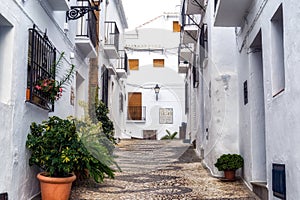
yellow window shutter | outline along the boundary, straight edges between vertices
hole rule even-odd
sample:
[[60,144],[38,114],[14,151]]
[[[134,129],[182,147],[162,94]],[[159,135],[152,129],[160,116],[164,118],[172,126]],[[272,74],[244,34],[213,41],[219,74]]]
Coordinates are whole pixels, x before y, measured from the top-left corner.
[[164,67],[164,59],[154,59],[153,62],[153,66],[156,67]]
[[130,70],[138,70],[139,68],[139,60],[137,59],[129,59],[129,66]]

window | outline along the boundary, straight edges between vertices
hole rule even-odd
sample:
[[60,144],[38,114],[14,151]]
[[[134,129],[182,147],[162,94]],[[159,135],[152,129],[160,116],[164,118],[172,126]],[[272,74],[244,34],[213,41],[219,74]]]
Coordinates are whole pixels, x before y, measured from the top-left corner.
[[173,21],[173,32],[180,32],[181,30],[181,29],[180,25],[178,21]]
[[244,91],[243,89],[244,93],[243,91],[244,95],[244,105],[248,104],[248,88],[247,79],[243,84]]
[[108,105],[108,92],[109,76],[109,72],[104,65],[103,69],[102,78],[102,101],[107,107]]
[[129,59],[129,66],[130,70],[138,70],[139,68],[139,59]]
[[200,46],[200,51],[199,49],[200,55],[199,53],[200,59],[200,64],[201,68],[202,68],[206,67],[204,65],[204,59],[208,57],[208,42],[207,35],[208,37],[207,29],[207,25],[205,24],[203,24],[201,28],[200,38],[199,42]]
[[271,34],[272,42],[271,40],[272,48],[271,47],[272,55],[272,64],[271,68],[272,86],[272,93],[273,97],[277,96],[280,93],[284,91],[285,87],[285,77],[284,56],[284,51],[283,20],[283,15],[282,4],[277,10],[271,20]]
[[128,119],[131,120],[142,120],[142,93],[136,92],[131,92],[129,93],[128,94]]
[[56,60],[56,49],[48,39],[46,34],[42,35],[35,29],[34,25],[33,28],[29,29],[28,57],[27,84],[26,101],[36,105],[42,108],[50,111],[54,111],[54,101],[49,98],[51,97],[47,95],[34,87],[41,81],[46,80],[55,80],[55,70],[52,69],[55,64]]
[[197,59],[196,56],[193,56],[193,64],[192,68],[193,80],[193,87],[196,88],[199,86],[199,68],[197,63]]
[[11,67],[9,66],[12,66],[13,58],[13,52],[12,48],[6,48],[9,46],[13,46],[13,40],[14,40],[12,36],[14,35],[13,31],[10,31],[14,28],[13,27],[0,13],[0,101],[4,103],[10,102],[11,100],[11,92],[12,76],[13,76]]
[[273,163],[272,166],[273,166],[272,171],[272,185],[273,195],[281,199],[286,199],[286,182],[285,165],[283,164],[279,164]]
[[120,112],[123,112],[124,108],[123,110],[124,105],[123,102],[124,102],[124,98],[122,93],[120,93],[119,96],[119,108]]
[[186,81],[185,86],[185,114],[188,114],[189,112],[189,85]]
[[156,67],[164,67],[164,59],[153,59],[153,66]]

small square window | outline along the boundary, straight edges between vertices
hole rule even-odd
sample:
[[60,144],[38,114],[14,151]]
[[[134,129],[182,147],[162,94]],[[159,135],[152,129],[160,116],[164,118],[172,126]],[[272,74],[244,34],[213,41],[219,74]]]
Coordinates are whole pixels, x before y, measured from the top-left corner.
[[153,59],[153,66],[156,67],[164,67],[164,59]]
[[178,21],[173,21],[173,32],[180,32],[181,31],[181,27]]
[[129,59],[129,66],[130,70],[139,70],[139,59]]

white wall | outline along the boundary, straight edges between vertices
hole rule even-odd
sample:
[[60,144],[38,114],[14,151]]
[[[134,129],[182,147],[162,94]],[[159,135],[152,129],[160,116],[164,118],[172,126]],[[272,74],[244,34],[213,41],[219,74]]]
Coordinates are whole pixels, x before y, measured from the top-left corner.
[[[87,75],[88,67],[74,47],[74,38],[68,40],[68,35],[74,35],[70,33],[64,34],[62,25],[65,21],[65,12],[59,14],[52,18],[53,11],[45,4],[41,5],[42,2],[36,1],[27,1],[23,4],[22,1],[1,1],[0,13],[10,24],[11,28],[1,29],[0,34],[1,45],[5,44],[5,51],[1,46],[0,51],[0,80],[1,84],[0,93],[1,126],[0,145],[2,148],[1,155],[2,161],[0,165],[1,170],[0,175],[0,193],[8,192],[9,199],[30,199],[34,194],[38,193],[39,187],[35,177],[37,169],[28,165],[29,153],[25,147],[26,138],[29,131],[29,127],[32,122],[40,122],[48,117],[49,112],[29,103],[25,103],[25,96],[27,84],[27,70],[28,30],[35,24],[43,31],[47,30],[47,35],[56,47],[58,51],[66,53],[66,59],[63,66],[68,67],[71,61],[69,58],[70,52],[75,52],[75,59],[72,61],[83,75],[86,80],[88,79]],[[50,114],[62,117],[75,114],[75,108],[69,104],[70,86],[68,86],[63,94],[62,98],[55,104],[55,112]],[[45,13],[49,10],[49,16]]]
[[[247,79],[250,80],[249,88],[253,88],[249,95],[253,95],[249,100],[249,105],[245,107],[242,103],[242,93],[240,96],[240,144],[241,152],[245,157],[244,177],[248,183],[262,176],[255,167],[255,163],[251,160],[256,154],[266,152],[266,179],[269,191],[269,199],[277,199],[272,192],[272,163],[285,164],[286,170],[286,179],[287,199],[298,199],[300,194],[300,175],[299,171],[300,167],[299,154],[299,144],[300,138],[297,132],[299,125],[298,117],[300,110],[297,99],[299,95],[299,79],[297,78],[300,71],[297,67],[300,60],[296,53],[300,48],[300,44],[295,34],[297,33],[300,27],[296,21],[296,17],[299,13],[300,4],[297,2],[288,2],[276,0],[277,1],[268,1],[257,21],[244,26],[243,31],[238,38],[239,46],[245,39],[246,43],[238,58],[239,66],[239,91],[242,91],[242,82]],[[272,73],[272,65],[275,54],[271,49],[275,47],[271,44],[277,43],[276,38],[272,37],[271,20],[281,2],[283,6],[284,48],[285,86],[284,91],[273,98]],[[263,71],[264,107],[263,109],[262,104],[254,101],[257,97],[261,97],[262,93],[253,90],[258,88],[257,82],[255,76],[259,74],[253,65],[258,65],[253,62],[253,54],[249,54],[250,46],[258,32],[261,28],[262,38]],[[265,119],[265,141],[266,149],[255,152],[257,142],[251,144],[250,141],[254,142],[253,137],[256,137],[255,132],[250,131],[262,129],[251,124],[251,116],[249,112],[265,109],[265,116],[260,114],[259,119]],[[262,2],[257,2],[252,7],[252,9],[247,17],[248,21],[252,22],[257,13]],[[253,26],[248,35],[249,26]]]
[[[199,104],[197,107],[198,115],[197,121],[198,125],[197,140],[197,150],[199,154],[202,153],[204,157],[204,162],[214,175],[223,175],[214,166],[214,164],[220,155],[226,153],[239,153],[238,144],[238,106],[237,73],[235,57],[235,37],[233,28],[223,28],[213,27],[214,13],[213,1],[209,1],[208,6],[206,10],[205,21],[208,25],[208,65],[204,67],[200,87],[197,92],[197,100]],[[203,100],[201,100],[201,95],[203,95]],[[203,109],[204,113],[199,112]]]
[[[184,77],[177,72],[178,62],[177,50],[179,42],[179,33],[173,32],[173,19],[175,22],[179,18],[165,18],[161,17],[152,23],[147,24],[136,31],[131,31],[126,33],[126,45],[128,48],[128,55],[129,59],[139,59],[139,70],[131,70],[127,82],[127,92],[142,92],[142,106],[146,107],[146,122],[127,121],[127,126],[126,133],[122,136],[128,138],[132,137],[143,138],[143,130],[157,130],[157,139],[159,139],[166,134],[166,128],[172,133],[176,131],[178,132],[182,122],[186,122],[186,119],[184,107]],[[159,108],[173,108],[173,124],[159,124]],[[153,59],[164,59],[164,67],[153,67]],[[156,96],[153,88],[154,88],[157,83],[161,88],[156,102]],[[157,51],[147,51],[150,49],[157,49]]]
[[[102,93],[103,88],[101,88],[102,84],[101,76],[103,72],[102,65],[107,67],[111,65],[114,69],[118,68],[119,59],[110,59],[105,53],[103,49],[105,33],[105,21],[112,21],[116,22],[119,32],[119,50],[124,50],[124,31],[127,27],[127,22],[125,18],[124,13],[122,13],[123,8],[122,1],[117,0],[113,0],[108,3],[104,1],[100,5],[100,28],[99,32],[100,34],[99,63],[99,85],[100,87],[99,94],[103,94]],[[115,138],[119,138],[125,130],[125,123],[126,117],[125,108],[126,104],[125,100],[126,90],[126,78],[122,78],[117,75],[111,75],[109,79],[108,97],[108,101],[109,117],[113,121],[115,130]],[[123,94],[124,100],[124,110],[122,113],[120,110],[119,94]]]

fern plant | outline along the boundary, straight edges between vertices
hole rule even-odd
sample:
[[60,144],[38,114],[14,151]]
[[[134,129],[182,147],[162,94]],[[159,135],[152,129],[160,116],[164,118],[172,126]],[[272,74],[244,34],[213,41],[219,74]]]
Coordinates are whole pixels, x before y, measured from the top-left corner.
[[[60,77],[60,80],[55,80],[54,77],[50,78],[50,77],[39,79],[35,84],[34,88],[41,93],[41,95],[45,98],[49,98],[49,99],[52,103],[57,100],[62,96],[63,88],[71,82],[73,78],[75,69],[75,65],[71,64],[71,66],[70,67],[62,77]],[[55,76],[60,69],[61,71],[61,64],[62,60],[64,57],[64,52],[62,52],[59,58],[55,64],[51,67],[50,72],[51,74]]]
[[166,129],[167,135],[164,136],[160,139],[163,140],[170,140],[175,139],[177,134],[179,133],[177,132],[171,133],[170,131]]

